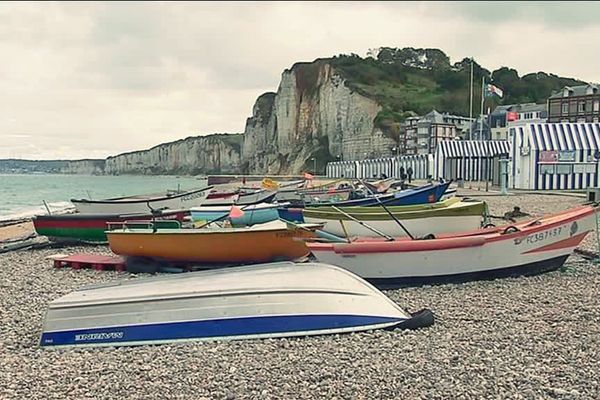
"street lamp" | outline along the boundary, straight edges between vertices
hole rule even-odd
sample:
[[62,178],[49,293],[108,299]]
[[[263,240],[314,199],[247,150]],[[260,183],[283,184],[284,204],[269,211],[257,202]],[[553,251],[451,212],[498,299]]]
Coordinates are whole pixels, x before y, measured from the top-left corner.
[[316,159],[317,158],[313,157],[311,159],[313,162],[313,173],[316,174]]

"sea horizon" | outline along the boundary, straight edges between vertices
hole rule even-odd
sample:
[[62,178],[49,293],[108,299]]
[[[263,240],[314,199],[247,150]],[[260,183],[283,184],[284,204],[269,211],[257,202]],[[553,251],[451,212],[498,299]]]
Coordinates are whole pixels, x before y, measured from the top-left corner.
[[48,213],[44,201],[48,206],[51,212],[64,212],[73,206],[70,200],[74,198],[81,198],[100,199],[142,194],[159,193],[165,193],[169,190],[189,190],[206,186],[206,179],[199,179],[200,175],[195,176],[179,175],[90,175],[46,173],[9,173],[1,172],[0,177],[0,195],[4,200],[0,205],[0,221],[27,218]]

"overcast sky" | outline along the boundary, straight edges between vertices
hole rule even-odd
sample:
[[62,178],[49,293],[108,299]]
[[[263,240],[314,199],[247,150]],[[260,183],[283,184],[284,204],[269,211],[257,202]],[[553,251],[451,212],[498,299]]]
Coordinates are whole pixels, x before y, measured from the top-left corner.
[[0,158],[100,158],[194,135],[241,132],[257,96],[266,91],[276,91],[282,71],[296,62],[353,52],[364,56],[370,47],[434,47],[444,50],[454,62],[471,55],[488,70],[506,66],[517,68],[520,75],[541,70],[593,82],[600,82],[600,52],[597,45],[600,34],[600,3],[555,2],[551,3],[434,3],[344,2],[218,3],[14,3],[0,2]]

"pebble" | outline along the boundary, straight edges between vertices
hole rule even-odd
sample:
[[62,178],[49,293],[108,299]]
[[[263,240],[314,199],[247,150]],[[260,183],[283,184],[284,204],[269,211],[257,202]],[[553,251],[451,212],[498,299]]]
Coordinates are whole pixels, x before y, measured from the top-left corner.
[[[437,318],[435,326],[417,331],[376,331],[315,337],[223,342],[203,342],[115,348],[40,349],[38,344],[45,311],[49,302],[83,285],[138,277],[124,273],[87,270],[55,269],[45,257],[56,252],[83,252],[110,253],[105,245],[11,252],[0,255],[0,399],[291,399],[391,399],[574,398],[589,399],[600,398],[600,359],[597,355],[600,340],[600,267],[576,256],[569,258],[566,269],[537,276],[391,290],[384,292],[397,303],[414,311],[423,307],[431,307]],[[516,204],[524,211],[535,215],[559,211],[581,203],[581,199],[563,196],[517,195],[513,196],[486,196],[492,215],[502,215]],[[593,251],[598,247],[593,234],[583,244]]]

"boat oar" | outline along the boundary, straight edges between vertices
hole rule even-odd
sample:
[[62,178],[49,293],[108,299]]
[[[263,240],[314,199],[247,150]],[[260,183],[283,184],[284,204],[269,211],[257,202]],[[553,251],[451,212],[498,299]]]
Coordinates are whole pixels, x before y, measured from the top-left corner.
[[45,207],[48,213],[48,215],[52,215],[52,214],[48,205],[46,201],[44,200],[42,200]]
[[392,237],[382,232],[355,218],[337,207],[333,205],[332,204],[332,208],[348,218],[364,227],[385,238],[390,241],[396,240]]
[[368,186],[365,185],[362,181],[363,180],[358,179],[359,182],[362,183],[373,196],[379,204],[402,229],[413,241],[415,238],[406,228],[381,201],[378,196],[373,193]]

